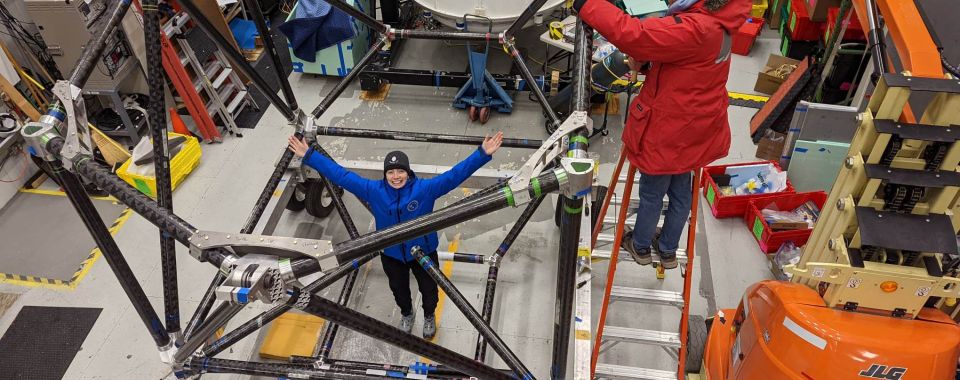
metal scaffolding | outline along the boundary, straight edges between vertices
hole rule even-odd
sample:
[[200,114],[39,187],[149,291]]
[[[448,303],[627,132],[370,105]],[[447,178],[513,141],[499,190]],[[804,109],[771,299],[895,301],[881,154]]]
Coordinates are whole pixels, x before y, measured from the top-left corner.
[[[59,99],[39,121],[30,123],[21,131],[45,171],[60,183],[156,344],[162,361],[170,366],[179,379],[210,373],[227,373],[311,379],[369,379],[394,378],[396,373],[417,374],[430,380],[470,377],[485,379],[535,378],[530,371],[489,325],[501,260],[548,192],[562,193],[561,242],[558,258],[557,305],[551,378],[589,378],[589,304],[590,198],[596,162],[586,157],[590,124],[587,112],[592,31],[580,22],[577,26],[572,108],[568,119],[561,121],[547,103],[543,92],[534,85],[532,91],[556,130],[547,140],[505,139],[504,146],[538,149],[513,177],[430,214],[364,235],[359,233],[341,199],[339,189],[331,188],[330,195],[351,239],[337,244],[322,240],[253,234],[294,155],[285,150],[239,234],[199,230],[173,212],[161,82],[151,80],[149,116],[157,159],[158,201],[152,200],[115,176],[110,168],[95,161],[80,92],[108,41],[133,0],[120,0],[112,4],[109,22],[89,43],[68,81],[59,81],[54,89]],[[453,254],[452,259],[490,265],[482,308],[474,309],[455,286],[417,246],[412,253],[480,333],[474,359],[414,336],[347,307],[358,269],[385,248],[510,206],[526,208],[496,251],[491,256]],[[509,29],[498,34],[395,29],[341,0],[330,0],[331,4],[371,27],[379,35],[369,52],[324,98],[309,115],[299,108],[272,43],[266,49],[280,82],[283,99],[215,29],[191,0],[179,2],[209,38],[295,128],[297,136],[306,136],[318,153],[327,154],[315,139],[319,135],[330,135],[456,144],[479,144],[481,137],[316,126],[315,122],[378,54],[395,39],[422,39],[498,41],[508,50],[526,81],[535,81],[514,43],[514,36],[546,0],[534,0]],[[165,316],[160,319],[80,183],[81,178],[101,188],[158,227],[161,237]],[[329,320],[314,357],[296,357],[288,364],[233,361],[213,357],[292,308]],[[329,357],[339,327],[348,328],[442,364],[401,366],[340,360]],[[219,268],[198,307],[181,332],[176,286],[175,242],[188,246],[191,257]],[[144,34],[150,51],[159,52],[159,28],[156,0],[143,0]],[[213,341],[214,333],[252,301],[275,306]],[[261,36],[271,35],[256,1],[245,1]],[[343,288],[336,303],[315,293],[346,277]],[[496,369],[484,363],[487,344],[503,359],[510,369]],[[567,358],[574,324],[577,330],[575,354],[574,376],[567,376]],[[149,77],[158,78],[160,58],[152,53],[148,58]],[[305,286],[297,280],[320,271],[324,275]],[[581,360],[585,346],[587,361]]]

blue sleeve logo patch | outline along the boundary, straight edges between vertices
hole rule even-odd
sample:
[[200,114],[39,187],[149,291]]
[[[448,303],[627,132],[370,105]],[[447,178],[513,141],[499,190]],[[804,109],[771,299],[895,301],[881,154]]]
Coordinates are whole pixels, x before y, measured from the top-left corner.
[[407,204],[406,209],[410,212],[412,212],[418,209],[419,205],[419,203],[417,200],[413,200]]

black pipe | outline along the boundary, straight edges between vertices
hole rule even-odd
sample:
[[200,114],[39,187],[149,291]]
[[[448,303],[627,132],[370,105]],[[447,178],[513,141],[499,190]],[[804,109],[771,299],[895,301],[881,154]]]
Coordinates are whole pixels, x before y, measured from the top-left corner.
[[393,31],[392,37],[402,39],[426,39],[435,40],[456,41],[499,42],[500,35],[491,33],[465,32],[458,32],[436,31],[426,30],[400,29]]
[[[328,192],[330,194],[333,204],[345,227],[350,238],[354,239],[360,236],[359,232],[356,227],[342,199],[338,186],[333,185],[331,181],[325,181]],[[331,351],[339,329],[339,325],[332,323],[328,323],[324,328],[324,332],[320,341],[319,350],[317,355],[321,361],[325,360],[329,355]],[[352,270],[345,280],[338,299],[337,303],[342,306],[346,306],[349,301],[359,273],[357,270]],[[332,160],[333,159],[316,141],[313,145],[314,150]]]
[[441,363],[472,376],[482,379],[511,379],[512,377],[496,369],[475,361],[453,351],[402,331],[395,327],[316,295],[312,295],[302,310],[313,315],[335,322],[345,327],[363,334]]
[[172,347],[170,339],[161,321],[120,250],[89,197],[84,190],[79,178],[71,172],[65,170],[58,159],[42,163],[43,168],[50,177],[54,178],[61,186],[97,245],[143,323],[147,328],[157,347],[162,350]]
[[[297,117],[291,109],[276,93],[257,71],[246,60],[235,47],[226,40],[193,2],[197,0],[184,0],[179,3],[191,17],[191,18],[227,58],[230,62],[233,68],[240,71],[243,75],[251,80],[253,84],[281,113],[288,121],[293,121]],[[261,38],[269,39],[269,35],[266,35]]]
[[484,337],[503,360],[515,373],[520,379],[533,379],[532,374],[489,325],[483,322],[481,315],[471,306],[469,302],[439,269],[429,256],[425,255],[420,246],[415,246],[410,253],[415,257],[425,271],[429,274],[448,297],[478,331],[480,335]]
[[[545,114],[549,117],[553,124],[558,128],[561,123],[561,121],[548,102],[542,90],[537,86],[531,86],[531,92],[533,92],[538,102],[541,106]],[[519,69],[522,77],[529,82],[534,83],[535,79],[526,64],[519,51],[513,43],[506,44],[511,56]]]
[[[457,72],[438,70],[421,70],[371,66],[364,70],[361,76],[361,83],[368,78],[374,78],[398,85],[411,85],[460,88],[472,78],[471,74],[466,72]],[[549,87],[547,80],[541,76],[541,80],[531,83],[517,75],[491,73],[492,78],[505,90],[529,91],[529,87],[539,87],[542,91]],[[570,82],[570,78],[561,76],[558,85],[558,89],[563,90]]]
[[[168,145],[167,123],[164,102],[164,85],[165,75],[162,67],[160,38],[160,24],[157,0],[142,0],[142,8],[146,49],[147,78],[149,93],[149,101],[147,106],[149,125],[152,138],[156,184],[156,197],[159,207],[173,212],[173,208]],[[180,331],[180,312],[179,308],[175,240],[164,231],[160,231],[161,265],[166,327],[167,333],[176,336]]]
[[[509,249],[533,215],[545,197],[541,196],[533,199],[526,207],[496,250],[494,254],[490,257],[490,261],[481,312],[482,318],[484,323],[489,325],[492,315],[498,277],[499,267],[501,258],[506,255]],[[486,348],[487,345],[482,335],[479,334],[475,354],[475,359],[481,362],[485,362]]]
[[880,76],[887,72],[886,67],[886,55],[884,49],[884,42],[882,34],[882,28],[879,24],[879,20],[877,16],[874,0],[865,0],[865,6],[868,23],[870,28],[867,32],[868,42],[871,48],[872,58],[871,58],[874,68],[874,82],[880,78]]
[[222,271],[217,271],[217,272],[214,278],[211,282],[201,301],[184,330],[183,340],[188,340],[193,333],[201,324],[206,318],[215,301],[216,301],[215,292],[216,288],[222,284],[226,278]]
[[230,302],[223,302],[211,314],[195,332],[191,338],[185,341],[183,345],[179,347],[174,357],[174,362],[179,363],[184,361],[188,358],[211,337],[213,337],[217,330],[223,327],[247,305],[243,304],[237,304]]
[[[240,232],[246,234],[252,233],[266,209],[283,176],[294,157],[294,153],[284,146],[284,151],[275,167],[264,188],[259,195],[251,213]],[[300,140],[304,135],[298,130],[293,136]],[[278,205],[279,208],[284,205]]]
[[[508,186],[504,186],[498,191],[478,197],[470,202],[463,203],[456,206],[447,207],[416,219],[402,223],[347,241],[339,243],[334,246],[334,252],[341,261],[350,260],[370,251],[383,249],[401,242],[424,235],[503,208],[514,205],[513,196]],[[537,197],[542,193],[552,192],[559,188],[559,182],[554,172],[549,171],[532,180],[527,190],[531,198]]]
[[[562,205],[560,228],[560,242],[558,258],[557,303],[552,354],[553,362],[551,372],[551,379],[566,379],[567,364],[573,315],[579,237],[584,203],[582,198],[572,198],[562,197]],[[586,111],[588,106],[590,76],[592,37],[592,30],[578,19],[576,26],[574,49],[574,81],[572,90],[571,111]],[[578,128],[570,138],[572,157],[584,158],[588,142],[586,128]]]
[[[133,0],[120,0],[112,11],[107,21],[97,36],[86,44],[69,78],[69,83],[74,86],[82,88],[86,83],[94,69],[100,61],[100,58],[103,53],[110,38],[114,37],[114,32],[123,19]],[[63,107],[59,99],[49,105],[47,115],[54,117],[61,122],[65,121],[66,116],[63,112]]]
[[[329,365],[331,369],[335,368],[353,370],[382,370],[390,372],[406,374],[420,374],[427,375],[432,379],[437,378],[462,380],[470,376],[440,364],[425,363],[417,362],[410,366],[397,365],[384,363],[375,363],[335,359],[328,359],[320,363],[325,365]],[[295,365],[314,365],[318,363],[317,358],[300,356],[291,356],[289,362]],[[500,370],[509,373],[509,370]]]
[[381,34],[387,33],[388,27],[384,24],[370,15],[354,7],[343,0],[329,0],[328,3],[360,21]]
[[276,49],[271,31],[264,20],[263,13],[258,0],[245,0],[248,13],[256,24],[257,30],[263,41],[267,52],[271,59],[283,94],[287,104],[294,113],[299,109],[296,99],[284,69],[283,63]]
[[342,93],[367,65],[372,62],[386,43],[386,39],[379,39],[360,60],[355,65],[337,84],[321,101],[311,113],[315,118],[319,118]]
[[347,373],[288,364],[254,362],[250,362],[204,357],[193,357],[184,365],[192,374],[215,373],[228,373],[279,378],[313,379],[332,380],[342,380],[359,379],[363,380],[374,379],[383,379],[388,377],[374,376],[356,373]]
[[[468,145],[479,145],[483,143],[485,137],[479,136],[471,136],[425,133],[416,132],[398,131],[378,130],[354,128],[332,127],[321,126],[317,128],[317,135],[345,137],[351,137],[375,139],[408,141]],[[542,140],[521,139],[503,138],[502,147],[516,148],[539,149],[543,143]]]
[[511,37],[515,36],[525,25],[542,7],[545,4],[546,0],[533,0],[515,21],[508,28],[505,33],[506,36]]
[[255,317],[208,345],[202,350],[202,354],[209,357],[216,355],[278,317],[293,307],[300,293],[314,293],[329,286],[379,255],[379,252],[372,252],[356,260],[349,265],[344,265],[327,274],[304,287],[286,303],[277,306]]

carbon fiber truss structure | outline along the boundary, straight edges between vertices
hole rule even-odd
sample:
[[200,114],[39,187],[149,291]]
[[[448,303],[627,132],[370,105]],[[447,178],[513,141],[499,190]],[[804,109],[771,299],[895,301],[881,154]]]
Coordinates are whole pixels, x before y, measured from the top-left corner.
[[[58,83],[55,89],[58,100],[38,122],[28,124],[22,132],[33,154],[42,159],[42,168],[62,186],[156,344],[163,362],[169,364],[178,378],[192,378],[208,373],[228,373],[306,379],[373,379],[402,377],[425,379],[479,378],[484,379],[534,378],[533,374],[489,326],[500,261],[548,192],[560,191],[562,204],[553,359],[550,376],[555,379],[589,378],[590,339],[589,285],[576,287],[578,273],[589,279],[590,195],[595,165],[586,155],[590,122],[586,115],[592,31],[579,22],[576,29],[573,94],[570,116],[562,122],[550,108],[539,86],[528,86],[557,130],[545,141],[506,139],[504,145],[538,149],[524,166],[508,181],[479,191],[457,203],[417,219],[364,235],[359,234],[337,191],[331,191],[335,206],[352,239],[335,244],[322,240],[252,234],[294,156],[286,149],[240,233],[200,230],[173,213],[167,152],[157,0],[142,0],[150,93],[149,115],[157,167],[158,201],[154,201],[116,177],[110,168],[94,161],[81,91],[111,35],[131,5],[131,0],[120,0],[112,5],[104,28],[89,42],[69,79]],[[474,359],[409,334],[345,306],[359,268],[389,246],[504,208],[525,206],[524,212],[489,259],[489,274],[482,309],[477,312],[419,248],[412,250],[422,264],[480,333]],[[387,44],[396,39],[498,41],[511,54],[527,83],[536,82],[514,43],[514,36],[546,1],[534,0],[507,31],[498,34],[394,29],[340,0],[328,2],[377,31],[377,39],[366,56],[332,89],[309,115],[299,108],[273,43],[264,44],[277,72],[284,100],[216,30],[191,0],[179,0],[182,7],[236,67],[267,97],[299,134],[312,141],[317,152],[326,153],[316,141],[317,134],[335,134],[374,138],[399,138],[434,143],[479,144],[480,137],[321,127],[314,123]],[[102,189],[160,228],[165,318],[161,321],[82,186],[80,178]],[[218,359],[216,355],[292,308],[329,320],[317,357],[296,357],[288,365]],[[442,364],[405,366],[338,360],[328,357],[338,329],[342,326],[428,358]],[[181,330],[177,291],[175,243],[189,246],[191,257],[219,268],[197,310]],[[249,303],[264,302],[274,307],[215,340],[215,333]],[[245,0],[261,36],[270,35],[257,0]],[[346,277],[339,303],[317,296],[317,292]],[[510,368],[501,370],[484,364],[487,345],[493,349]],[[567,376],[569,348],[575,345],[574,374]],[[305,285],[298,280],[321,271],[322,277]],[[575,344],[571,344],[575,298],[577,313]]]

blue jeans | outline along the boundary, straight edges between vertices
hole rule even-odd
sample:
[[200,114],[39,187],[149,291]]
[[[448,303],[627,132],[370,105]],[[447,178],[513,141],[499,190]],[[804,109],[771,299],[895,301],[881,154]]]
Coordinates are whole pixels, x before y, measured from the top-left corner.
[[633,242],[635,250],[650,249],[661,214],[664,196],[667,195],[669,201],[664,223],[660,235],[658,244],[661,258],[674,258],[679,245],[679,241],[690,212],[692,197],[692,173],[687,173],[671,175],[649,175],[641,173],[639,180],[639,204],[633,234]]

